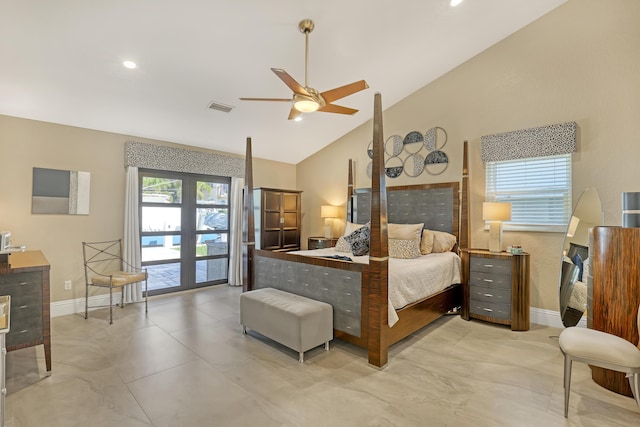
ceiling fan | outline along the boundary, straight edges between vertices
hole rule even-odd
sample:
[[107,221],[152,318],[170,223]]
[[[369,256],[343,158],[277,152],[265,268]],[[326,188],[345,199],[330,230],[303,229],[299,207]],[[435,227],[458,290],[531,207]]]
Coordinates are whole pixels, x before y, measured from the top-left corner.
[[308,39],[309,33],[313,31],[315,25],[313,21],[309,19],[305,19],[300,22],[298,26],[299,30],[305,35],[305,86],[303,87],[284,70],[279,68],[270,68],[293,92],[293,98],[238,98],[244,101],[263,101],[292,102],[293,104],[288,119],[294,119],[302,113],[317,111],[344,114],[354,114],[359,110],[332,104],[332,102],[365,89],[369,87],[365,80],[362,80],[320,93],[315,89],[309,86],[307,81],[308,73]]

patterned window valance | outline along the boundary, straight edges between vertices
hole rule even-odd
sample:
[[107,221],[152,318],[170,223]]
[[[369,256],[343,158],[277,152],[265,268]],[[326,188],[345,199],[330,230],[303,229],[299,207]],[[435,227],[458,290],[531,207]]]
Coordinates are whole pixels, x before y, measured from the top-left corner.
[[245,162],[244,158],[227,156],[222,154],[210,153],[172,147],[168,147],[132,141],[126,141],[125,146],[125,167],[132,166],[151,169],[231,177],[244,177]]
[[576,151],[576,133],[577,125],[574,121],[569,123],[558,124],[509,132],[485,136],[481,136],[481,156],[483,162],[509,160],[567,154],[571,153]]

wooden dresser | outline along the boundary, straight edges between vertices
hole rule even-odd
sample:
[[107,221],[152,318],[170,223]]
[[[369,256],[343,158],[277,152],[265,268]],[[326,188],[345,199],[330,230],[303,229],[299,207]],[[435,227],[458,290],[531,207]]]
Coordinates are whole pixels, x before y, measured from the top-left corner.
[[8,258],[8,264],[4,263],[0,264],[0,295],[10,295],[11,299],[10,315],[11,323],[10,331],[6,337],[7,351],[43,344],[45,355],[47,376],[51,373],[50,306],[50,284],[49,280],[50,266],[42,251],[12,252]]
[[255,248],[276,251],[287,251],[300,250],[301,222],[301,191],[266,188],[255,188],[254,192]]
[[[623,338],[635,345],[638,345],[639,333],[636,322],[640,297],[640,228],[604,227],[595,227],[590,237],[591,265],[587,279],[587,324],[589,328],[609,333]],[[623,395],[632,396],[628,381],[623,373],[592,366],[592,378],[598,384],[608,389]]]
[[515,255],[505,252],[494,253],[484,249],[463,249],[461,253],[463,281],[463,296],[462,317],[466,320],[473,318],[499,324],[509,325],[513,331],[525,331],[530,329],[530,307],[529,282],[530,270],[528,253]]

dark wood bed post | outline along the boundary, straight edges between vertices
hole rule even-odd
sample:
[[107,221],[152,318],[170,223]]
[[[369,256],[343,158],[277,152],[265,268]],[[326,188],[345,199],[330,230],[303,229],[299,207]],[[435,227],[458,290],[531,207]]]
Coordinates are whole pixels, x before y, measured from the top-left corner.
[[243,292],[253,289],[253,260],[255,245],[254,210],[253,197],[252,153],[251,146],[251,139],[249,136],[246,141],[245,172],[245,177],[243,193],[243,212],[242,235],[243,280]]
[[388,241],[387,218],[387,200],[384,164],[384,147],[381,97],[380,92],[374,95],[373,146],[371,205],[371,228],[369,266],[369,292],[367,296],[370,309],[369,314],[368,359],[369,363],[377,367],[384,367],[388,361],[389,333],[388,322]]
[[463,159],[462,178],[461,201],[461,220],[459,234],[459,243],[458,252],[461,249],[465,249],[470,247],[469,207],[469,179],[468,156],[468,143],[465,139],[463,143]]
[[352,159],[349,159],[348,165],[348,189],[346,211],[346,220],[349,222],[353,222],[353,199],[354,191],[353,168],[353,163]]

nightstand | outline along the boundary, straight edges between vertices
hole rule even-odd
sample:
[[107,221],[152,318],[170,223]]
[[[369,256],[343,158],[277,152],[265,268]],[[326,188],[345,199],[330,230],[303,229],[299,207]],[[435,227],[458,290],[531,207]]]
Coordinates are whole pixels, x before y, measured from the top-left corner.
[[316,249],[320,249],[333,247],[336,245],[338,238],[313,237],[308,237],[308,250]]
[[510,326],[513,331],[525,331],[530,329],[530,273],[529,254],[525,252],[517,255],[506,252],[496,253],[481,249],[461,249],[463,294],[462,316],[466,321],[472,318]]

